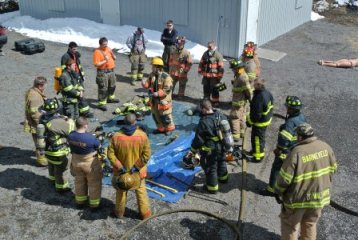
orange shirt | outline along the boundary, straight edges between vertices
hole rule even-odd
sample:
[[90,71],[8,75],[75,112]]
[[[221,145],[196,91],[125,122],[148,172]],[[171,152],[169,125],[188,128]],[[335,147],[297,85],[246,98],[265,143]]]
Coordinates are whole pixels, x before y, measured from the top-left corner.
[[115,63],[112,50],[108,47],[104,48],[106,49],[98,49],[100,48],[95,49],[94,53],[93,54],[93,64],[96,65],[102,61],[104,61],[106,55],[108,58],[108,62],[104,64],[101,66],[97,67],[97,69],[114,69],[115,67]]

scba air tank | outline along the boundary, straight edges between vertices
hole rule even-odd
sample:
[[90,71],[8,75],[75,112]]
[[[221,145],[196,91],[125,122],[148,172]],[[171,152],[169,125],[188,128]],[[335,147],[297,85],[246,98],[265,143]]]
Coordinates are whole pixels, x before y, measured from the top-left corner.
[[229,122],[225,119],[224,119],[220,121],[220,126],[219,124],[221,134],[220,135],[221,141],[223,142],[225,150],[231,152],[233,151],[234,142],[233,137],[230,126]]

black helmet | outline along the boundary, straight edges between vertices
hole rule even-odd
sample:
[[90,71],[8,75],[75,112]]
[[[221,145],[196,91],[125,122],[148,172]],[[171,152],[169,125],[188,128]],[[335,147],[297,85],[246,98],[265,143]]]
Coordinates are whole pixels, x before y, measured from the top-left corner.
[[231,69],[235,69],[241,67],[245,67],[245,63],[243,61],[236,59],[232,59],[230,62],[230,67]]
[[46,112],[46,114],[52,114],[58,112],[60,109],[60,107],[57,99],[55,98],[51,99],[51,98],[44,100],[44,104],[41,109],[42,110]]
[[286,101],[285,103],[286,107],[292,108],[298,110],[300,110],[303,106],[303,105],[300,99],[296,96],[287,96]]

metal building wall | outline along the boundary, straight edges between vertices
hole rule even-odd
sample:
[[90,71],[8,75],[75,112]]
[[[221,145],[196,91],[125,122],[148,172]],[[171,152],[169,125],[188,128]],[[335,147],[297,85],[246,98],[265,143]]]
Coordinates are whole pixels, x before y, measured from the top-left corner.
[[258,44],[261,45],[285,33],[306,22],[310,20],[311,11],[312,7],[312,0],[261,0],[259,8],[258,37]]
[[27,15],[32,16],[39,19],[54,18],[72,17],[76,17],[83,18],[99,22],[103,21],[100,16],[100,7],[99,0],[20,0],[19,3],[21,15]]
[[121,24],[140,26],[158,31],[162,31],[165,26],[165,22],[170,18],[175,22],[175,27],[179,32],[179,34],[187,36],[191,40],[206,45],[209,40],[217,40],[218,24],[219,26],[219,51],[226,56],[237,56],[238,48],[239,44],[238,39],[240,23],[239,13],[241,0],[151,0],[120,0],[121,16]]

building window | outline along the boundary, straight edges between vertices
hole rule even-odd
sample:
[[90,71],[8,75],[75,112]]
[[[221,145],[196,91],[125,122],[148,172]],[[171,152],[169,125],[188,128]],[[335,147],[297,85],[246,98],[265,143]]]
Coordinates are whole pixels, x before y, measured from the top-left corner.
[[167,20],[172,19],[174,22],[174,24],[179,25],[187,26],[189,17],[188,18],[189,8],[189,0],[164,0],[163,3],[163,13],[162,15],[164,24]]
[[298,9],[303,7],[303,2],[302,4],[303,0],[295,0],[295,9]]
[[64,12],[65,10],[65,5],[64,0],[48,0],[48,10],[51,11]]

